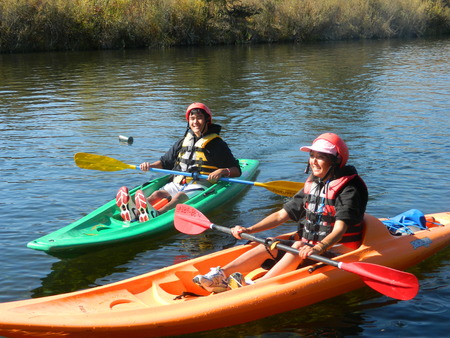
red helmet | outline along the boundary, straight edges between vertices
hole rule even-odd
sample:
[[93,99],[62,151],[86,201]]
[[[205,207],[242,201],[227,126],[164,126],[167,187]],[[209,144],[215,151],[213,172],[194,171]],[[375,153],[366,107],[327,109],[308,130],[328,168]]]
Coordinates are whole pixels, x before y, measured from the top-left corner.
[[348,148],[345,142],[337,135],[333,133],[324,133],[317,137],[313,142],[311,146],[304,146],[299,149],[302,151],[308,152],[313,151],[317,151],[330,154],[337,156],[341,160],[338,166],[343,167],[347,162],[349,157],[349,153]]
[[209,117],[209,119],[208,123],[211,123],[212,121],[212,114],[210,110],[207,106],[202,103],[201,103],[195,102],[197,103],[193,103],[187,108],[186,113],[186,120],[189,120],[189,115],[191,111],[191,110],[196,109],[196,108],[201,109],[206,112],[206,113]]
[[333,133],[324,133],[319,136],[315,139],[313,143],[317,141],[318,140],[323,139],[330,142],[331,143],[336,147],[338,154],[338,156],[341,160],[339,166],[339,167],[343,167],[347,162],[349,157],[349,151],[347,146],[345,142],[337,135]]

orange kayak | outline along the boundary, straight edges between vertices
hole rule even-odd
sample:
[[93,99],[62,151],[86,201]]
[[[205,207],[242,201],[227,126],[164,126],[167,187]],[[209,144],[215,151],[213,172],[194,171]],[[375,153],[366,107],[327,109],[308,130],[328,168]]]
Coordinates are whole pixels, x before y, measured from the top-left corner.
[[[209,330],[243,323],[306,306],[356,289],[365,285],[359,276],[329,265],[315,264],[318,268],[312,271],[307,267],[247,286],[217,294],[209,294],[191,281],[194,275],[207,273],[211,267],[222,266],[251,248],[255,244],[245,244],[200,257],[116,283],[81,291],[41,298],[4,303],[0,304],[0,336],[13,337],[146,337],[175,335]],[[435,223],[428,223],[430,228],[409,234],[393,236],[379,219],[366,215],[366,226],[363,245],[356,250],[344,252],[334,259],[343,262],[366,262],[402,270],[409,268],[448,246],[450,239],[450,211],[426,216],[435,218]],[[261,269],[252,273],[255,277]]]

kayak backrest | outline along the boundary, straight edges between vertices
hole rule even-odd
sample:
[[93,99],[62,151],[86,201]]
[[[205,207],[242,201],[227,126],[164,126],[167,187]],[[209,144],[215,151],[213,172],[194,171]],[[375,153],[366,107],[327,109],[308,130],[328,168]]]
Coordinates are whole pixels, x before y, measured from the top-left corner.
[[377,218],[369,214],[365,213],[364,218],[363,232],[363,236],[362,245],[368,246],[372,246],[380,241],[386,240],[393,237],[389,232],[384,224]]

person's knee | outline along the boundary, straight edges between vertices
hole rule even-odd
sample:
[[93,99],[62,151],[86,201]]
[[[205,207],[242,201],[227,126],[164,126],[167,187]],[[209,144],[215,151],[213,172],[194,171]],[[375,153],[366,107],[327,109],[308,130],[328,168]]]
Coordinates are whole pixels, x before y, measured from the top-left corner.
[[189,198],[186,194],[182,192],[178,192],[172,199],[173,202],[174,200],[174,204],[178,203],[182,203],[187,201]]
[[257,245],[248,252],[252,252],[255,257],[260,257],[265,259],[268,258],[273,258],[273,256],[276,256],[278,251],[277,249],[271,249],[264,244],[259,244]]
[[161,212],[159,213],[164,213],[174,208],[177,204],[187,202],[185,201],[189,200],[188,196],[184,193],[183,192],[179,192],[172,197],[169,203],[168,203],[157,211]]
[[164,190],[157,190],[150,195],[148,199],[150,203],[151,202],[156,201],[161,199],[166,198],[171,195],[166,191]]
[[292,247],[296,249],[297,249],[301,248],[304,244],[300,241],[296,241],[296,243],[295,241],[293,245],[292,243]]

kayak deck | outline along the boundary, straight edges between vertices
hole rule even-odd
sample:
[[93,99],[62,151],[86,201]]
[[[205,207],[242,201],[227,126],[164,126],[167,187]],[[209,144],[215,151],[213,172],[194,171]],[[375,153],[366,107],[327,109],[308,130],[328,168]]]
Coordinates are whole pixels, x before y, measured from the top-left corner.
[[[313,273],[306,267],[244,287],[217,294],[210,294],[192,282],[194,275],[208,272],[211,267],[224,265],[251,248],[255,244],[245,244],[210,254],[116,283],[72,293],[0,304],[0,333],[10,337],[19,337],[44,335],[50,337],[122,337],[126,335],[134,337],[145,337],[182,334],[208,330],[247,322],[302,307],[351,291],[364,285],[359,276],[327,265],[315,264]],[[383,265],[396,269],[405,269],[420,262],[447,246],[450,242],[450,212],[432,214],[438,224],[426,230],[421,230],[411,235],[393,236],[377,218],[366,214],[364,241],[360,248],[352,251],[345,249],[336,259],[342,262],[365,262]],[[250,274],[263,274],[264,270],[260,268]]]
[[[173,230],[174,209],[169,211],[154,218],[150,218],[149,221],[141,223],[137,221],[131,222],[122,221],[119,210],[114,199],[73,223],[69,225],[37,239],[30,241],[27,245],[31,249],[40,250],[55,255],[77,253],[85,251],[95,247],[113,244],[161,234]],[[232,200],[248,185],[219,181],[203,192],[189,199],[186,203],[205,212],[212,210]],[[153,192],[160,189],[170,180],[168,175],[150,181],[129,191],[132,197],[138,189],[142,189],[147,197]],[[242,172],[241,178],[248,180],[255,176],[259,164],[258,160],[239,159]]]

